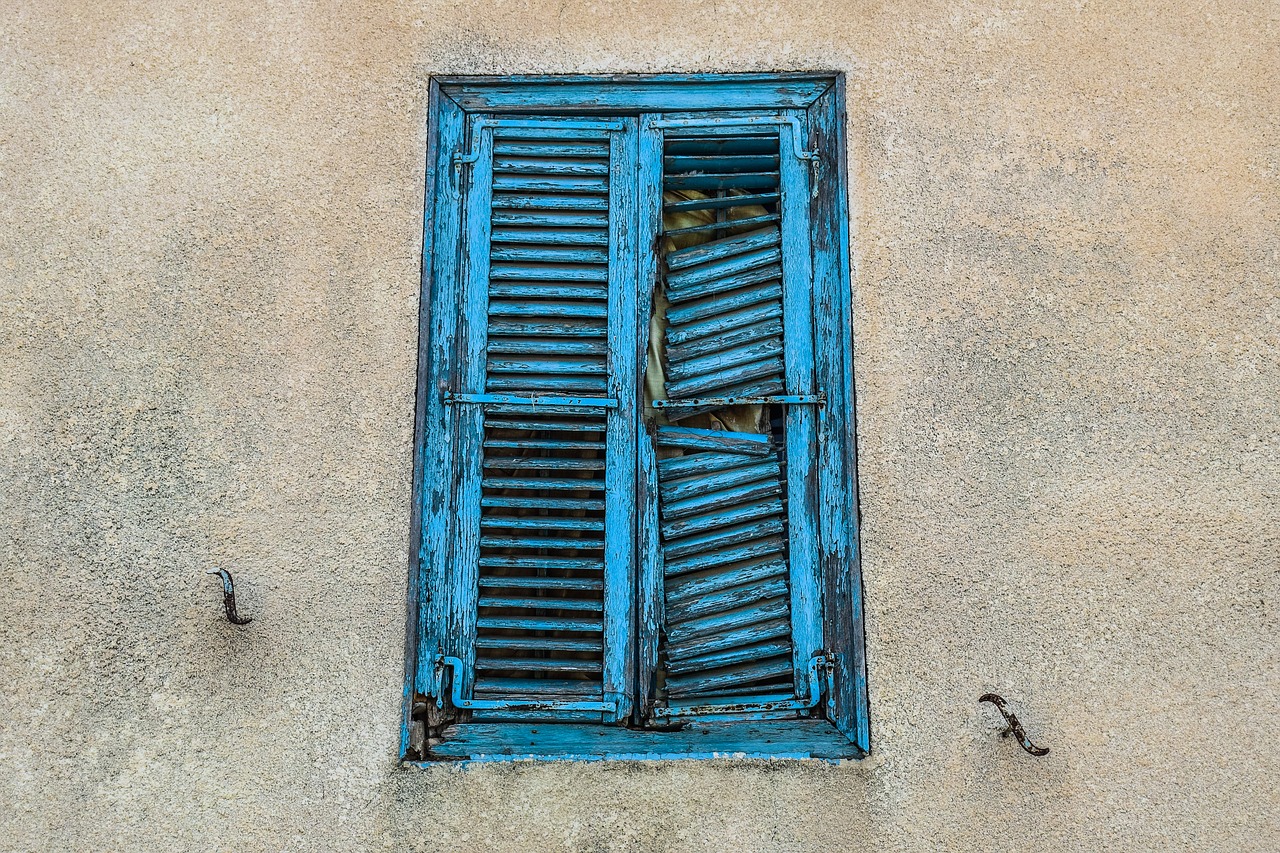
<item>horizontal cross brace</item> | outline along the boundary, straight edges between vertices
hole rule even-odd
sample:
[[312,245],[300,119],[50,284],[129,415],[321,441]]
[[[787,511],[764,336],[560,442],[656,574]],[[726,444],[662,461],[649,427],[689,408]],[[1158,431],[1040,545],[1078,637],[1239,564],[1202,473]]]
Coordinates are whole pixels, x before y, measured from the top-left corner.
[[603,408],[610,409],[617,408],[618,402],[615,398],[597,397],[567,397],[546,395],[522,396],[515,395],[462,393],[446,392],[444,399],[445,405],[466,404],[486,404],[527,406],[531,407],[548,406],[575,408]]
[[671,400],[655,400],[651,403],[654,408],[689,408],[711,406],[754,405],[779,404],[825,406],[825,395],[820,393],[816,395],[784,395],[694,398]]

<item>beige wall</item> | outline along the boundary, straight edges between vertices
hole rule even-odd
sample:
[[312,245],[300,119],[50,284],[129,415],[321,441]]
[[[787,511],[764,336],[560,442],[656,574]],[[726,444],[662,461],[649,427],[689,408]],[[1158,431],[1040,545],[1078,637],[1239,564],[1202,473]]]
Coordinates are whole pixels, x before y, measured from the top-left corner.
[[[0,848],[7,850],[1280,850],[1277,623],[1280,473],[1280,6],[1257,3],[601,2],[93,3],[8,1],[0,19],[0,481]],[[424,771],[397,769],[427,80],[431,73],[723,71],[836,69],[848,73],[860,450],[874,756],[845,766],[741,762],[504,766]],[[974,702],[988,688],[1007,694],[1051,755],[1035,760],[998,736],[995,712]],[[253,625],[238,630],[221,621],[214,565],[235,569]]]

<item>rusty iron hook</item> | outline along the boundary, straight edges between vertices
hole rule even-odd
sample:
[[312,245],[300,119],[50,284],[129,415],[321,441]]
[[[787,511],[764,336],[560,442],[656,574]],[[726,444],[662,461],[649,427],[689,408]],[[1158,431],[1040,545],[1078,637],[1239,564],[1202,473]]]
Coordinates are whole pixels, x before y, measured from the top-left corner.
[[252,617],[240,616],[237,612],[234,585],[233,579],[229,572],[223,569],[210,569],[205,574],[220,575],[223,587],[224,603],[227,620],[231,623],[237,625],[246,625],[252,621]]
[[1027,736],[1017,716],[1009,710],[1004,699],[996,693],[986,693],[979,697],[979,703],[988,702],[994,705],[1003,716],[1006,722],[1006,728],[1000,732],[1002,737],[1013,734],[1025,751],[1034,756],[1042,756],[1049,753],[1049,749],[1036,746]]

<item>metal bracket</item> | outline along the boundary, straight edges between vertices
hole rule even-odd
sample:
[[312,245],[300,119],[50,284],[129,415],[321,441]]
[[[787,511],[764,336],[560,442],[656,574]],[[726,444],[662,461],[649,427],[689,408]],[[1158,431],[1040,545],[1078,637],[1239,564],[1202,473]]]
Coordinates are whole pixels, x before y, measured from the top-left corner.
[[793,128],[792,140],[794,156],[798,159],[809,161],[820,161],[820,152],[816,150],[810,151],[803,148],[801,144],[803,129],[799,118],[794,116],[761,116],[757,117],[742,117],[730,119],[710,120],[701,118],[679,119],[651,119],[646,122],[646,127],[650,129],[681,128],[718,128],[753,127],[788,124]]
[[728,704],[669,707],[654,707],[653,714],[657,720],[667,720],[671,718],[723,714],[745,714],[795,710],[810,710],[819,706],[825,695],[827,711],[834,711],[834,662],[828,652],[818,652],[809,660],[807,668],[807,698],[757,702],[740,702]]
[[252,617],[242,616],[237,613],[237,609],[233,579],[229,572],[223,569],[210,569],[205,574],[220,575],[223,584],[224,606],[227,620],[231,623],[237,625],[246,625],[252,621]]
[[535,395],[527,397],[502,394],[483,394],[444,392],[444,405],[473,404],[548,406],[579,408],[603,408],[610,409],[617,408],[618,402],[615,398],[595,397],[565,397],[546,395]]
[[1025,751],[1034,756],[1042,756],[1049,753],[1049,749],[1036,746],[1027,736],[1017,716],[1008,710],[1005,700],[997,694],[987,693],[979,697],[978,703],[988,702],[994,705],[1000,711],[1006,722],[1006,728],[1000,733],[1003,738],[1012,733]]
[[[456,656],[437,655],[436,660],[436,680],[442,684],[442,669],[452,669],[450,703],[454,708],[473,710],[548,711],[596,711],[618,713],[617,701],[565,701],[550,699],[538,699],[516,700],[499,699],[489,700],[462,697],[462,676],[465,671],[465,663]],[[436,696],[437,707],[443,707],[443,695]]]
[[[471,149],[465,154],[455,154],[453,158],[454,168],[460,171],[462,166],[474,164],[481,157],[480,136],[484,130],[496,127],[512,128],[547,129],[550,125],[546,122],[515,119],[495,119],[481,116],[474,118],[471,125]],[[593,129],[614,133],[623,131],[626,125],[620,121],[601,121],[592,123]]]
[[707,406],[759,405],[766,404],[807,405],[825,406],[826,400],[824,391],[814,395],[788,395],[721,397],[655,400],[650,404],[655,408],[691,408]]

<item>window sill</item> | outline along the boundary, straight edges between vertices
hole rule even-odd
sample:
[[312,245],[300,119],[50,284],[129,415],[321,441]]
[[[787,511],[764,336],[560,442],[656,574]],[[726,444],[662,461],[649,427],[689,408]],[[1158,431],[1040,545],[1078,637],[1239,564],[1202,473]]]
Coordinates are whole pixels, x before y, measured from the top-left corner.
[[405,761],[405,765],[429,766],[462,762],[539,761],[658,760],[724,758],[809,759],[832,760],[862,758],[864,753],[826,720],[790,720],[747,722],[695,722],[677,731],[633,730],[609,726],[547,723],[466,723],[445,728],[442,740],[431,747],[427,761]]

